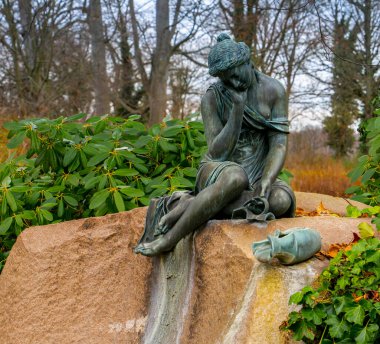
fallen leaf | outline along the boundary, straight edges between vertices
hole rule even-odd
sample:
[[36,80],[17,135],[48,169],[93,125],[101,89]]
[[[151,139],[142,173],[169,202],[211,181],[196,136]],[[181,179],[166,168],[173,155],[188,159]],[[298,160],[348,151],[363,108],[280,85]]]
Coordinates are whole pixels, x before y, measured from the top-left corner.
[[340,217],[339,215],[331,211],[326,208],[325,207],[321,201],[320,203],[316,209],[311,211],[305,211],[305,210],[301,208],[297,208],[296,211],[296,217],[301,217],[305,216],[309,217],[320,216],[326,216],[324,215]]
[[352,245],[360,239],[360,237],[355,233],[353,233],[353,240],[349,243],[336,243],[330,244],[330,245],[327,251],[322,251],[322,250],[315,255],[318,259],[323,260],[322,256],[323,257],[325,257],[329,259],[336,257],[339,251],[344,250],[344,251],[348,251],[352,249]]
[[375,233],[373,227],[367,223],[365,222],[361,222],[358,227],[359,229],[360,237],[364,239],[373,237]]
[[380,296],[379,292],[375,291],[370,291],[368,292],[369,298],[370,299],[371,299],[375,301],[376,302],[380,302]]
[[317,252],[314,256],[318,259],[322,261],[323,261],[327,258],[325,254],[324,254],[320,251],[321,252]]

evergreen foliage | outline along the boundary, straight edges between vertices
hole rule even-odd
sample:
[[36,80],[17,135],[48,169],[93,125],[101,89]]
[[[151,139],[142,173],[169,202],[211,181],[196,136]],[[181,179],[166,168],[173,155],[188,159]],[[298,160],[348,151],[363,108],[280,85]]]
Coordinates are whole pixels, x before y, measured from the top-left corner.
[[359,72],[359,68],[356,64],[351,64],[341,58],[341,56],[353,61],[355,58],[355,45],[357,38],[357,33],[355,27],[352,31],[349,26],[349,21],[344,18],[335,21],[334,40],[334,50],[337,55],[334,55],[332,72],[333,74],[332,83],[333,93],[331,97],[331,101],[332,115],[325,118],[323,124],[328,136],[328,140],[327,144],[334,150],[336,157],[342,157],[347,155],[351,151],[354,141],[354,130],[350,127],[358,116],[358,108],[357,99],[359,91],[358,78]]
[[353,194],[352,199],[371,205],[376,205],[380,204],[380,96],[373,102],[377,107],[374,112],[375,117],[368,120],[363,128],[368,144],[368,154],[364,155],[360,157],[356,166],[349,174],[352,182],[356,182],[360,180],[360,185],[353,186],[346,190],[346,193]]
[[315,287],[307,286],[300,291],[292,295],[289,302],[298,305],[302,305],[302,309],[297,312],[291,312],[288,320],[281,328],[292,331],[294,340],[302,340],[306,343],[319,343],[323,344],[344,343],[371,344],[379,342],[380,338],[379,326],[380,322],[380,240],[374,237],[359,240],[349,251],[340,251],[336,257],[330,261],[328,268],[324,270],[317,282],[319,286]]
[[7,123],[6,127],[9,131],[9,148],[15,148],[27,140],[29,148],[25,156],[12,157],[0,165],[0,220],[0,271],[16,238],[24,228],[35,225],[41,225],[86,217],[103,215],[131,209],[139,206],[148,205],[150,198],[172,193],[177,190],[187,190],[193,188],[200,159],[206,148],[202,122],[173,120],[158,124],[148,129],[138,121],[139,116],[131,116],[127,119],[106,116],[100,117],[93,117],[83,122],[84,114],[65,118],[51,119],[33,119]]

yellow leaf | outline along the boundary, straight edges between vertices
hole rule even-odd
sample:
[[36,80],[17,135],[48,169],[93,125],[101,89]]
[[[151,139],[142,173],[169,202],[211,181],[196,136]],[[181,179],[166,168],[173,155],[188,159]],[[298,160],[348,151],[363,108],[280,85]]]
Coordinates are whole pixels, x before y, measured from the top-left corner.
[[369,238],[374,236],[374,230],[372,226],[365,222],[363,222],[358,225],[360,236],[362,239]]

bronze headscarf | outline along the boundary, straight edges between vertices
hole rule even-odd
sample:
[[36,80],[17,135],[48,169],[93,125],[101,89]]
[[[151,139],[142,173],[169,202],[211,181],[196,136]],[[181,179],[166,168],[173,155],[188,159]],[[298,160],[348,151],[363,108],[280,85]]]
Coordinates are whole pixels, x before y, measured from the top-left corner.
[[223,33],[218,36],[217,40],[217,44],[212,47],[208,57],[209,74],[213,76],[217,76],[221,72],[240,65],[244,63],[250,59],[250,49],[245,43],[241,42],[238,43],[231,39],[231,37],[225,33]]

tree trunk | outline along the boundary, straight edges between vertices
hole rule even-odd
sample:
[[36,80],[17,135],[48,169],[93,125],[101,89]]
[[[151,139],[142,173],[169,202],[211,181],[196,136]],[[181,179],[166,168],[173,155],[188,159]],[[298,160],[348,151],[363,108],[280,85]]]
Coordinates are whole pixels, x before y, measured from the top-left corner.
[[100,0],[90,0],[88,21],[92,47],[91,52],[92,53],[93,87],[95,95],[95,106],[94,113],[100,115],[109,113],[110,107],[108,81],[106,69],[105,43],[104,41],[101,5]]
[[169,0],[157,0],[156,5],[156,46],[152,58],[152,66],[150,82],[149,100],[150,112],[149,125],[160,122],[165,117],[167,102],[167,90],[168,76],[169,62],[171,54],[171,33],[169,29]]

